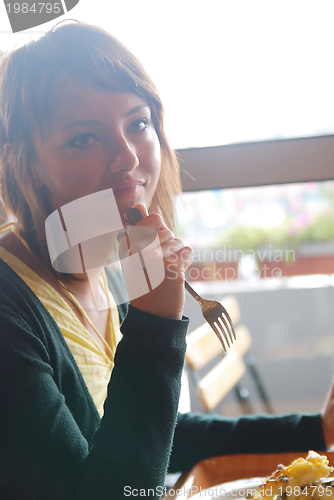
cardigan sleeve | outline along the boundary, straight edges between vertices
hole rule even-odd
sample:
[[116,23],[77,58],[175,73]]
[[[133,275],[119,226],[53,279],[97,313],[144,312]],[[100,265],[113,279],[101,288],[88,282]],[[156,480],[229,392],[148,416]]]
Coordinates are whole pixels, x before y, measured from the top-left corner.
[[180,414],[175,432],[173,448],[169,471],[171,472],[188,471],[198,462],[210,457],[222,455],[250,453],[272,453],[315,450],[320,451],[326,450],[326,444],[324,439],[320,414],[294,414],[278,416],[266,415],[254,415],[237,418],[226,418],[219,416],[209,416],[198,414]]
[[[131,307],[122,326],[123,337],[117,349],[114,368],[108,390],[104,415],[90,445],[84,437],[68,406],[64,396],[55,380],[55,371],[63,368],[52,364],[46,342],[34,332],[24,316],[19,317],[3,307],[0,312],[0,493],[2,499],[39,500],[104,500],[124,498],[124,488],[155,492],[152,498],[160,497],[169,459],[176,420],[181,378],[185,349],[185,337],[188,321],[159,318]],[[82,393],[72,397],[84,397]]]

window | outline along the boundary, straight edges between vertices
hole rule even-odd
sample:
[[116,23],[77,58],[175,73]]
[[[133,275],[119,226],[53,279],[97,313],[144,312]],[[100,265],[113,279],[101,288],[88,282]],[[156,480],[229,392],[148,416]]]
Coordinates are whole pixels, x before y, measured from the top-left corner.
[[[252,334],[253,344],[251,349],[276,412],[295,411],[318,411],[328,390],[333,372],[332,360],[334,352],[334,181],[325,181],[191,192],[186,193],[178,206],[179,229],[178,234],[185,242],[194,248],[194,262],[186,275],[197,291],[207,298],[220,298],[231,293],[237,297],[241,308],[241,321],[247,325]],[[187,296],[186,314],[191,317],[191,330],[203,322],[199,306]],[[224,414],[240,412],[231,395],[223,401],[222,410]],[[255,400],[254,411],[263,411],[263,407]],[[245,381],[246,388],[250,383],[246,376]]]

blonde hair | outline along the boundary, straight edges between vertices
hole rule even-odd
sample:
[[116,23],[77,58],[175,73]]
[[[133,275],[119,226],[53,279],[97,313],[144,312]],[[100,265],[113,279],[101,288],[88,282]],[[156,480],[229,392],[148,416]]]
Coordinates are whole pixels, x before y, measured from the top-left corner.
[[[94,26],[77,22],[73,22],[55,28],[36,41],[31,42],[7,55],[1,54],[0,61],[0,143],[2,154],[0,160],[0,192],[5,210],[16,219],[16,229],[24,236],[35,255],[43,261],[48,263],[44,223],[51,210],[42,190],[38,191],[34,185],[33,174],[37,159],[33,144],[33,133],[38,129],[43,134],[43,123],[51,117],[54,87],[62,76],[69,76],[76,79],[79,83],[106,91],[128,91],[145,99],[151,108],[153,123],[160,142],[162,162],[161,174],[149,211],[160,213],[169,227],[175,230],[174,208],[175,196],[181,193],[179,166],[175,153],[169,145],[163,127],[163,107],[157,89],[138,60],[124,45],[106,31]],[[7,143],[11,144],[10,163],[4,153],[4,147]]]

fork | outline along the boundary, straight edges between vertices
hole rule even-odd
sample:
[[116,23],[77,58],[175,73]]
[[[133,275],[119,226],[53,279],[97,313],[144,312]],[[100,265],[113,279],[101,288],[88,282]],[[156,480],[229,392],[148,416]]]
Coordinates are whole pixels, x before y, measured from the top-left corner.
[[[190,285],[185,279],[184,284],[185,288],[197,301],[201,307],[203,316],[219,339],[225,351],[227,350],[225,342],[229,348],[236,339],[236,336],[232,321],[227,311],[222,304],[215,300],[207,299],[202,298]],[[132,226],[135,226],[144,216],[140,210],[136,207],[131,207],[126,212],[124,216],[125,220]]]

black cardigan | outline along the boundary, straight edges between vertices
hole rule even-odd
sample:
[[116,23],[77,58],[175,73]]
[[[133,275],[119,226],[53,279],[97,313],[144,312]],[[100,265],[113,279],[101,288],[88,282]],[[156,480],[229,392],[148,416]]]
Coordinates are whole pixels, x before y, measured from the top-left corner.
[[[108,389],[104,415],[101,419],[74,359],[56,323],[39,300],[13,270],[0,259],[0,500],[65,500],[69,499],[114,500],[127,497],[132,488],[144,491],[151,498],[160,498],[169,461],[170,471],[187,470],[197,461],[210,456],[232,453],[320,450],[325,449],[320,415],[291,415],[283,417],[262,416],[228,419],[190,414],[180,415],[177,423],[177,413],[180,383],[186,345],[185,340],[188,320],[165,319],[142,312],[130,306],[121,328],[123,337],[117,348],[114,367]],[[126,305],[120,312],[126,313]]]

